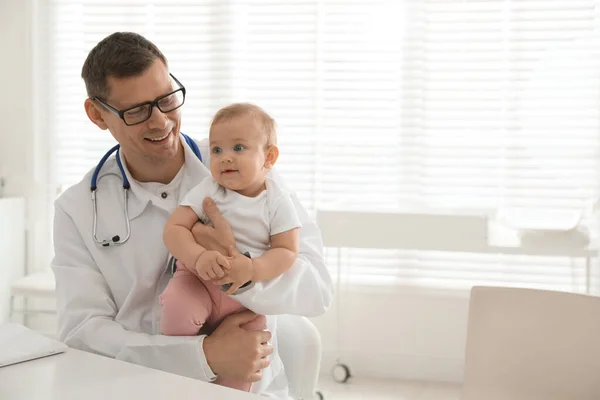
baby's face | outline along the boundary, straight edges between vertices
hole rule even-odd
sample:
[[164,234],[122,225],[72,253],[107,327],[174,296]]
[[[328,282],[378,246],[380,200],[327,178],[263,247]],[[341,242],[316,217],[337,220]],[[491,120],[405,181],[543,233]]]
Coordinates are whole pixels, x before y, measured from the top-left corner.
[[209,138],[210,146],[210,167],[212,175],[220,185],[248,196],[255,196],[263,190],[265,177],[268,170],[265,165],[267,137],[259,128],[257,124],[251,116],[241,116],[225,122],[218,123],[212,127]]

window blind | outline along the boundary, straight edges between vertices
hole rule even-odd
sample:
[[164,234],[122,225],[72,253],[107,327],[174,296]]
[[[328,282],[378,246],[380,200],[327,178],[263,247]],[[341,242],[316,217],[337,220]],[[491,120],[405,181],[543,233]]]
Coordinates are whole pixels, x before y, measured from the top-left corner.
[[[49,84],[55,118],[49,129],[54,139],[52,171],[58,185],[63,188],[78,181],[114,142],[110,134],[99,130],[87,120],[82,105],[86,93],[79,73],[88,51],[106,35],[119,30],[137,31],[156,43],[169,60],[171,71],[188,89],[181,130],[197,138],[206,137],[210,118],[220,107],[235,101],[251,101],[265,108],[277,120],[281,155],[277,167],[311,213],[321,206],[368,209],[404,206],[445,208],[492,209],[503,206],[576,209],[598,194],[599,126],[598,0],[498,0],[476,1],[293,0],[282,2],[263,0],[195,1],[88,1],[51,0],[52,78]],[[582,271],[567,259],[437,252],[345,250],[340,253],[347,278],[357,282],[461,289],[476,284],[505,284],[579,291],[583,288]]]

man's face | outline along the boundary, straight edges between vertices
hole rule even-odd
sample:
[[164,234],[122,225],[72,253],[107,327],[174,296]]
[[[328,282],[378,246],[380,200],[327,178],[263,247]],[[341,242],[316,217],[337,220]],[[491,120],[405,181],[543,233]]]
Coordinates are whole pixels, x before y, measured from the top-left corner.
[[[150,118],[144,122],[128,127],[121,118],[98,104],[98,108],[107,127],[113,136],[121,146],[122,151],[128,163],[144,163],[161,164],[175,158],[178,153],[180,145],[179,134],[181,118],[180,108],[164,114],[156,107],[154,107]],[[177,85],[170,76],[166,66],[160,60],[156,60],[151,67],[140,76],[123,78],[109,77],[107,82],[110,90],[110,95],[104,101],[116,109],[124,110],[144,102],[153,101],[157,98],[178,89]]]

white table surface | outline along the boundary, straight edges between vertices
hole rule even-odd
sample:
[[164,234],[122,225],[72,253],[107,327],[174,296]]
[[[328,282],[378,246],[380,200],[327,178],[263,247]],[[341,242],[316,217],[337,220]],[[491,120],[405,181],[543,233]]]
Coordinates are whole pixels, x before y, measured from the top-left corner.
[[97,399],[126,400],[138,398],[145,400],[157,400],[174,399],[181,400],[192,399],[247,400],[260,398],[259,396],[188,378],[72,349],[65,353],[0,368],[0,400],[26,399],[31,400],[93,400]]

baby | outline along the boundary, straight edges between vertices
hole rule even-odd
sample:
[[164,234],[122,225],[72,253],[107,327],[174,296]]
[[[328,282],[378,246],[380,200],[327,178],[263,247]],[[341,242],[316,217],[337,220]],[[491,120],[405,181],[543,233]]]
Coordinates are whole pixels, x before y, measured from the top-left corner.
[[[258,106],[244,103],[230,105],[217,112],[211,124],[209,135],[211,175],[189,192],[166,224],[163,237],[166,246],[177,261],[177,269],[160,299],[163,311],[160,323],[162,334],[191,336],[201,333],[210,334],[226,316],[246,309],[229,295],[246,283],[274,279],[290,269],[298,254],[300,221],[290,195],[266,175],[277,160],[279,153],[276,143],[275,121]],[[202,209],[202,202],[207,197],[211,198],[230,225],[236,241],[237,249],[231,249],[228,256],[204,248],[196,243],[191,231],[192,226],[200,219],[204,224],[209,223]],[[249,392],[252,385],[248,382],[230,381],[219,378],[217,383]],[[250,330],[261,330],[266,328],[266,317],[260,316],[243,327]],[[227,285],[227,292],[223,292],[217,282]]]

